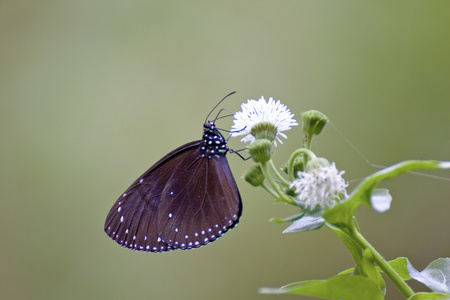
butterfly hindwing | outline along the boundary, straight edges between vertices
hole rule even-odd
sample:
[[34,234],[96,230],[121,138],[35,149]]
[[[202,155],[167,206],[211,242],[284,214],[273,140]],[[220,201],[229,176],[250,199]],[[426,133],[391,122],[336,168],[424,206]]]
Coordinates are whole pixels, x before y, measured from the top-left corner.
[[163,192],[158,218],[158,226],[160,235],[164,242],[175,248],[186,249],[199,247],[215,240],[236,224],[242,209],[240,196],[225,155],[212,156],[209,158],[203,157],[200,152],[186,157],[169,180]]
[[114,240],[122,246],[135,250],[158,252],[167,250],[167,245],[160,239],[157,228],[157,217],[163,189],[173,172],[185,157],[195,149],[197,149],[200,141],[195,141],[184,145],[176,149],[164,157],[142,175],[120,196],[111,209],[106,219],[105,226],[105,232]]

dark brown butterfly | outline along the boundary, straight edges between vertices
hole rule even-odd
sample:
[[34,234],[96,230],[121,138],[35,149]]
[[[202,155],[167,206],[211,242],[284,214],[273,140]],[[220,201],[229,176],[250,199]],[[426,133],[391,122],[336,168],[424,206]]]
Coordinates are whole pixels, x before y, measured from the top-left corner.
[[162,158],[142,175],[120,196],[111,209],[107,216],[104,228],[107,235],[122,246],[134,250],[153,252],[160,252],[178,249],[190,249],[202,246],[215,240],[237,224],[242,212],[242,204],[240,195],[226,157],[228,150],[227,141],[215,126],[215,121],[206,121],[203,126],[203,136],[201,140],[190,142],[174,150]]

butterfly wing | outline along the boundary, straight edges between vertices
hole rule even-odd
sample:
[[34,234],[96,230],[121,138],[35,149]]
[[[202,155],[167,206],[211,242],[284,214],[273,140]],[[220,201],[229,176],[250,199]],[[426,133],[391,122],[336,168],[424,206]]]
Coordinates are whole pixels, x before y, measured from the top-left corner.
[[156,163],[136,180],[119,198],[115,203],[108,214],[106,219],[104,228],[106,233],[115,241],[123,246],[135,250],[157,252],[170,250],[166,243],[162,241],[158,232],[158,224],[157,220],[159,207],[161,202],[161,196],[168,181],[173,175],[174,172],[185,159],[198,149],[201,141],[195,141],[184,145],[172,151]]
[[226,155],[228,148],[225,139],[215,127],[214,122],[205,122],[203,135],[203,139],[186,144],[169,153],[138,178],[119,198],[110,210],[105,223],[105,232],[114,240],[122,246],[135,250],[155,252],[160,252],[175,249],[189,249],[201,246],[213,241],[237,224],[242,211],[242,203],[236,183],[229,167]]
[[160,205],[158,212],[158,228],[161,239],[172,248],[189,249],[201,246],[213,241],[225,233],[228,229],[233,228],[238,221],[242,211],[242,201],[236,183],[229,167],[225,154],[209,156],[202,155],[202,150],[198,149],[187,156],[170,177],[162,193]]

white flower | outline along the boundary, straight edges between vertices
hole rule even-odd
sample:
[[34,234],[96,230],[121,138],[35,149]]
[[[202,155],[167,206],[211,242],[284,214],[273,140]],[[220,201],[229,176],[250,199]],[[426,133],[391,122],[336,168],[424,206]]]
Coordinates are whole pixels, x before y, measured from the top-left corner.
[[282,142],[279,137],[288,138],[283,132],[292,128],[290,127],[298,125],[296,121],[293,117],[294,116],[286,106],[280,103],[280,100],[275,101],[271,96],[267,103],[263,96],[258,100],[250,99],[241,105],[242,110],[234,114],[234,123],[231,130],[233,138],[236,136],[247,135],[240,141],[254,143],[256,134],[260,138],[267,138],[276,144],[275,136],[281,144]]
[[343,178],[344,171],[338,171],[334,162],[331,165],[328,163],[304,172],[300,171],[298,173],[298,178],[293,181],[289,187],[295,187],[296,199],[301,206],[308,210],[313,211],[318,206],[322,209],[326,209],[334,206],[338,202],[348,197],[348,195],[345,189],[348,185]]

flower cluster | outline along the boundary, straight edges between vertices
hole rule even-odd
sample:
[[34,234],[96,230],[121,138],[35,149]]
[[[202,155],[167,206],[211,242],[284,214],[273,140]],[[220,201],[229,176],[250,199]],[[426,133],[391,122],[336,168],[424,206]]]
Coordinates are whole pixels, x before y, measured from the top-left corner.
[[[354,269],[347,270],[328,280],[298,282],[279,288],[266,288],[260,291],[264,293],[292,293],[302,295],[323,297],[329,299],[346,299],[351,295],[355,299],[384,299],[385,282],[381,278],[381,272],[387,275],[407,299],[449,299],[450,265],[450,258],[435,259],[424,271],[418,272],[404,256],[388,263],[362,235],[353,213],[359,205],[369,205],[380,214],[390,209],[392,197],[386,188],[376,188],[377,184],[383,180],[413,171],[439,169],[450,169],[450,162],[410,160],[402,162],[378,171],[365,178],[349,195],[346,190],[348,184],[342,176],[344,172],[337,169],[336,165],[321,157],[317,157],[311,149],[311,142],[314,136],[319,135],[328,121],[327,117],[319,111],[312,110],[302,113],[304,135],[301,148],[295,150],[282,169],[276,168],[272,160],[273,145],[281,141],[280,137],[286,138],[284,132],[298,125],[289,108],[270,97],[267,103],[263,96],[258,100],[250,99],[241,106],[242,110],[234,114],[234,122],[231,135],[236,136],[244,135],[243,142],[251,142],[247,149],[255,164],[244,174],[244,179],[253,186],[263,188],[278,202],[290,204],[296,206],[296,213],[288,217],[272,219],[278,223],[291,223],[282,233],[291,233],[317,230],[326,225],[340,238],[350,251],[356,265]],[[429,287],[434,293],[415,293],[404,281],[405,274]],[[285,171],[285,175],[280,174],[280,170]]]
[[334,162],[330,164],[328,163],[316,168],[314,168],[308,171],[298,171],[298,178],[291,183],[290,187],[295,189],[296,199],[299,205],[310,211],[315,210],[317,206],[321,210],[333,207],[335,204],[348,197],[346,189],[348,185],[342,176],[345,171],[338,171]]
[[[248,149],[255,162],[260,163],[268,162],[271,158],[271,144],[276,144],[276,140],[282,143],[280,137],[287,138],[283,132],[289,130],[293,126],[298,125],[289,109],[278,100],[276,102],[271,96],[267,101],[262,97],[258,100],[251,99],[241,105],[242,110],[234,114],[234,123],[231,130],[233,136],[246,135],[241,141],[253,143]],[[295,192],[296,196],[291,200],[291,204],[295,204],[310,212],[318,208],[322,210],[329,208],[348,196],[346,190],[347,184],[342,177],[343,171],[338,171],[334,163],[331,164],[323,158],[318,158],[310,151],[305,149],[310,155],[305,168],[298,172],[298,178],[285,185]],[[304,127],[311,128],[309,135],[319,134],[328,119],[318,111],[310,111],[303,114]],[[253,183],[254,171],[246,175],[247,181]],[[258,181],[266,176],[258,175]]]

